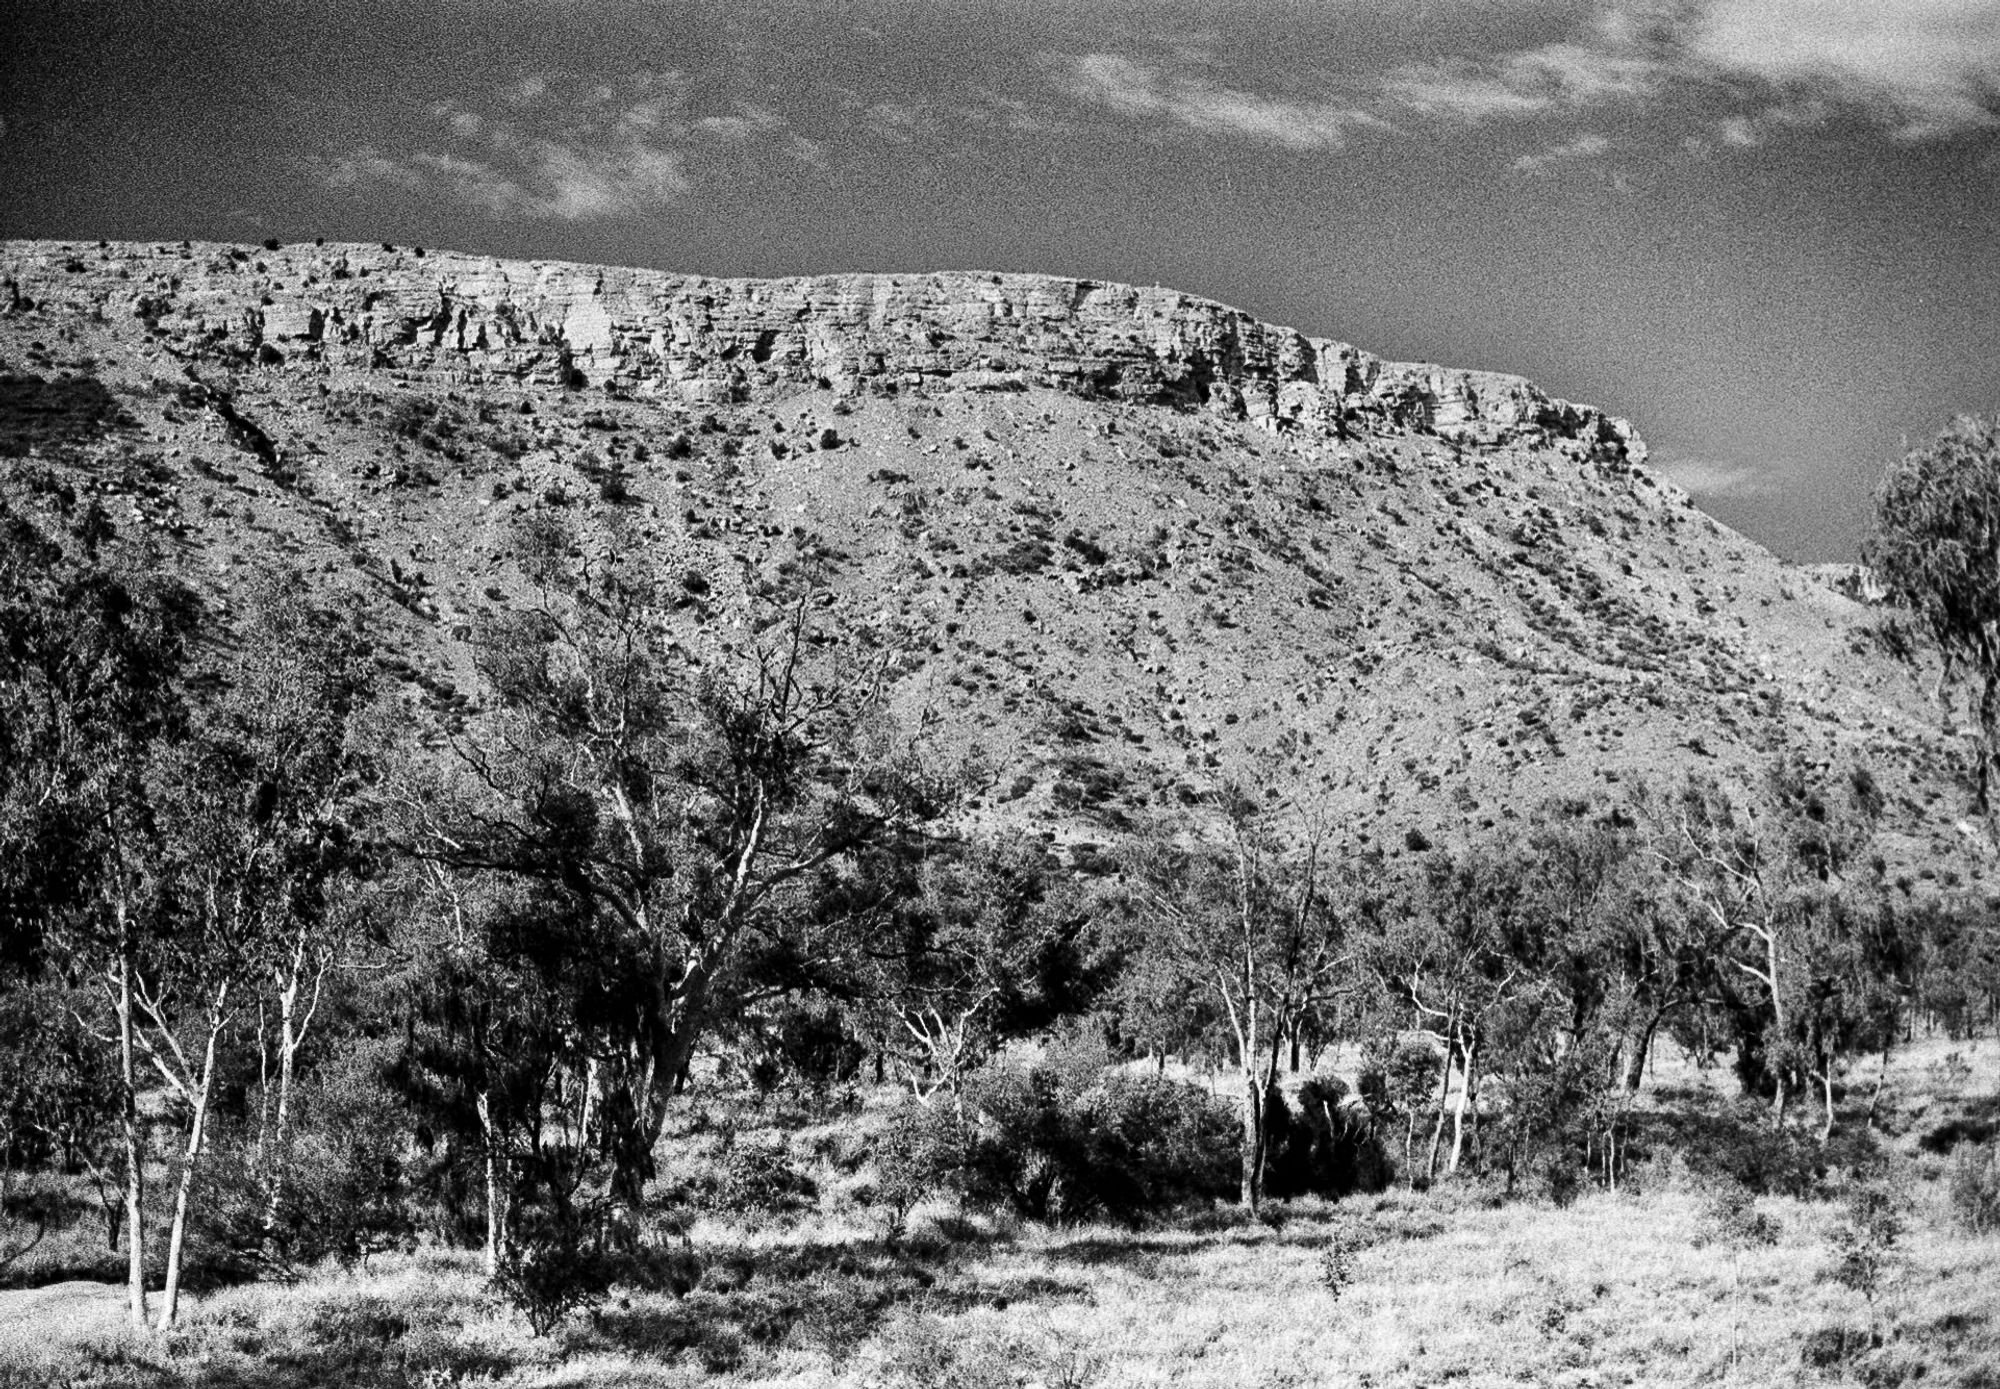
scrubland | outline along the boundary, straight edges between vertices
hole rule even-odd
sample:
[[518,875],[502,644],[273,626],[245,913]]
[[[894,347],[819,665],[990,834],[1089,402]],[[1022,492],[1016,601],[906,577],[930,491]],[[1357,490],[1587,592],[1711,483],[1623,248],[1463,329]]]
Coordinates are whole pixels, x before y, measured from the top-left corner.
[[[4,1294],[0,1383],[11,1385],[590,1385],[1103,1386],[1365,1385],[2000,1384],[2000,1236],[1968,1228],[1952,1198],[1953,1142],[1990,1130],[2000,1105],[2000,1043],[1918,1039],[1894,1055],[1873,1114],[1873,1157],[1848,1171],[1830,1164],[1809,1195],[1756,1195],[1732,1213],[1720,1181],[1660,1142],[1615,1192],[1590,1186],[1562,1204],[1476,1175],[1334,1200],[1270,1201],[1255,1218],[1232,1205],[1191,1211],[1144,1226],[1040,1227],[932,1199],[893,1238],[859,1154],[895,1097],[872,1095],[860,1114],[809,1115],[799,1104],[711,1096],[692,1098],[664,1156],[668,1183],[737,1141],[778,1139],[816,1181],[816,1202],[784,1216],[703,1215],[684,1229],[682,1276],[671,1287],[623,1288],[540,1337],[488,1285],[474,1252],[421,1245],[283,1283],[209,1289],[170,1336],[137,1338],[120,1324],[117,1289],[102,1285]],[[1897,1223],[1863,1286],[1839,1278],[1859,1189],[1887,1192]],[[1649,1079],[1648,1104],[1684,1108],[1723,1100],[1734,1081],[1675,1062]],[[11,1270],[16,1284],[60,1267],[100,1234],[83,1220]],[[1847,1096],[1843,1125],[1867,1126],[1874,1076],[1863,1074]]]

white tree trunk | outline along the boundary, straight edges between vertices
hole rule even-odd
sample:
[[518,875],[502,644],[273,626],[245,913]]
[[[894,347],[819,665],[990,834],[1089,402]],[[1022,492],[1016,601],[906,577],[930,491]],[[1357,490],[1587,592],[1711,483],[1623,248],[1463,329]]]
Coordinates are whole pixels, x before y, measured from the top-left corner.
[[287,986],[280,991],[279,1071],[274,1121],[271,1136],[266,1196],[261,1227],[267,1238],[276,1227],[287,1165],[286,1153],[295,1058],[300,1042],[295,1029],[295,1008],[299,983],[296,971]]
[[129,1317],[136,1328],[144,1329],[148,1323],[147,1289],[145,1280],[146,1240],[144,1209],[144,1152],[137,1106],[134,1025],[133,970],[134,945],[123,899],[116,905],[119,935],[118,996],[122,1125],[126,1168],[125,1196],[128,1258]]
[[501,1258],[505,1248],[505,1201],[500,1189],[499,1158],[495,1133],[491,1118],[490,1092],[482,1088],[477,1097],[476,1106],[481,1125],[486,1195],[486,1227],[484,1257],[485,1274],[490,1278],[497,1275]]
[[193,1096],[193,1108],[184,1158],[176,1190],[158,1328],[163,1331],[172,1328],[177,1317],[187,1221],[216,1069],[218,1041],[224,1024],[224,1012],[229,986],[225,982],[218,990],[210,1021],[200,1074]]
[[1453,1135],[1447,1170],[1455,1175],[1459,1170],[1464,1147],[1466,1111],[1472,1093],[1475,1046],[1471,1044],[1461,1044],[1460,1053],[1462,1069],[1461,1084],[1453,1115]]

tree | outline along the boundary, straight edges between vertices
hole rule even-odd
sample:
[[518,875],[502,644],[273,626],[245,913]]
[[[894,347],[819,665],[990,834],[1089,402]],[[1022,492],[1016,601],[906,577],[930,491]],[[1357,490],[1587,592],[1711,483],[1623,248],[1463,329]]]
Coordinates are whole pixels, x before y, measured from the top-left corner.
[[375,776],[372,736],[365,731],[373,685],[365,639],[338,615],[316,604],[297,574],[279,574],[255,587],[215,712],[215,731],[228,744],[223,773],[243,788],[244,814],[236,829],[255,840],[271,914],[250,963],[256,988],[260,1093],[256,1164],[265,1189],[262,1230],[268,1240],[283,1200],[298,1060],[325,998],[330,978],[344,964],[359,912],[345,889],[370,870],[372,850],[365,833],[365,795]]
[[528,568],[541,587],[534,607],[488,621],[477,634],[478,666],[497,706],[496,718],[453,746],[476,793],[460,802],[421,806],[410,848],[461,870],[495,873],[538,885],[555,905],[577,1029],[589,1056],[581,1084],[596,1100],[582,1134],[610,1159],[613,1201],[637,1209],[666,1112],[750,938],[780,938],[830,866],[942,812],[951,795],[897,740],[880,706],[880,668],[845,660],[838,638],[818,631],[806,598],[784,611],[756,613],[762,635],[745,649],[699,658],[675,617],[676,599],[651,576],[615,562],[580,558],[566,534],[544,520],[527,532]]
[[[1477,1124],[1474,1100],[1495,1013],[1535,983],[1523,937],[1528,928],[1527,878],[1512,845],[1486,851],[1436,851],[1421,864],[1401,914],[1369,942],[1364,960],[1405,1027],[1429,1038],[1441,1056],[1426,1176],[1435,1177],[1448,1115],[1454,1133],[1447,1168],[1457,1171],[1465,1155],[1468,1112]],[[1454,1071],[1459,1080],[1456,1106],[1449,1105]]]
[[183,737],[187,714],[184,680],[199,628],[199,609],[184,589],[159,578],[151,557],[100,552],[110,527],[94,508],[77,517],[66,541],[0,502],[0,891],[9,955],[19,959],[49,957],[71,975],[103,991],[112,1021],[123,1166],[129,1309],[134,1325],[146,1326],[145,1132],[139,1112],[138,1043],[143,956],[161,886],[152,771],[162,751]]
[[1879,1021],[1886,998],[1863,981],[1888,969],[1894,933],[1883,934],[1880,917],[1867,904],[1879,890],[1881,864],[1868,853],[1880,801],[1869,774],[1855,768],[1841,784],[1823,781],[1789,759],[1779,760],[1749,810],[1739,810],[1727,792],[1710,781],[1691,780],[1668,798],[1644,801],[1648,851],[1667,889],[1690,915],[1701,954],[1712,963],[1712,996],[1733,1015],[1738,1035],[1737,1071],[1747,1085],[1772,1087],[1774,1120],[1782,1123],[1790,1094],[1808,1081],[1818,1081],[1826,1104],[1826,1132],[1833,1126],[1832,1079],[1834,1064],[1852,1046],[1887,1040]]
[[1877,491],[1875,527],[1863,554],[1890,597],[1912,610],[1946,662],[1946,679],[1961,671],[1974,685],[1977,804],[2000,842],[1993,778],[2000,747],[2000,418],[1959,417],[1928,444],[1911,450],[1889,469]]
[[141,1016],[135,1039],[158,1075],[186,1110],[184,1146],[176,1184],[159,1319],[162,1330],[177,1318],[187,1230],[221,1067],[225,1035],[251,1006],[259,983],[269,983],[280,1026],[275,1124],[267,1133],[260,1168],[266,1184],[264,1235],[270,1236],[282,1194],[294,1062],[341,944],[341,887],[360,868],[359,801],[366,769],[345,735],[366,687],[358,647],[332,616],[313,608],[299,579],[280,577],[258,587],[234,648],[215,669],[219,691],[196,707],[184,737],[154,753],[148,771],[158,889],[152,935],[134,986]]
[[1261,1201],[1267,1146],[1266,1100],[1282,1061],[1283,1047],[1299,1015],[1325,998],[1351,965],[1345,928],[1363,900],[1359,882],[1341,875],[1330,852],[1323,823],[1283,826],[1239,789],[1226,787],[1221,797],[1224,835],[1219,842],[1200,839],[1190,828],[1173,838],[1165,826],[1136,845],[1128,863],[1129,968],[1143,978],[1178,980],[1199,993],[1227,1029],[1239,1075],[1242,1130],[1240,1200],[1253,1211]]
[[1091,980],[1076,946],[1090,913],[1076,886],[1057,877],[1053,861],[1038,839],[1016,836],[990,841],[946,845],[915,863],[911,888],[885,917],[882,941],[867,952],[870,966],[865,987],[875,1002],[884,1051],[895,1057],[919,1098],[941,1089],[956,1095],[966,1074],[1005,1040],[1082,1011]]

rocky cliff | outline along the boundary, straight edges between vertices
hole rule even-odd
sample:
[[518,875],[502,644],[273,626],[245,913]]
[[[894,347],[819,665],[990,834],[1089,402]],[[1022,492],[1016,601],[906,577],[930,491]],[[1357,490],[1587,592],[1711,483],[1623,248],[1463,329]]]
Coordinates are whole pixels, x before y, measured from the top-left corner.
[[482,716],[468,640],[484,614],[535,600],[520,560],[522,525],[555,521],[579,549],[633,557],[674,584],[686,649],[740,648],[777,601],[814,593],[830,635],[885,671],[896,710],[941,746],[980,746],[993,772],[973,811],[1090,856],[1131,827],[1242,779],[1323,810],[1349,840],[1398,853],[1491,831],[1549,797],[1583,805],[1696,773],[1749,787],[1782,755],[1828,778],[1867,771],[1891,808],[1907,871],[1945,873],[1976,836],[1957,755],[1911,671],[1888,656],[1866,588],[1787,567],[1651,474],[1629,426],[1510,377],[1389,362],[1169,290],[977,274],[733,281],[377,248],[33,244],[0,247],[0,486],[29,506],[98,504],[124,536],[143,536],[227,612],[245,575],[283,564],[362,614],[392,675],[447,722]]
[[597,386],[700,403],[739,402],[780,383],[814,384],[843,394],[951,387],[1006,391],[1042,386],[1086,396],[1191,408],[1277,430],[1301,427],[1345,436],[1386,430],[1425,431],[1466,444],[1563,443],[1605,458],[1644,460],[1644,448],[1625,421],[1550,397],[1520,377],[1382,360],[1351,345],[1268,325],[1230,307],[1170,290],[1038,276],[962,273],[735,280],[348,245],[246,250],[220,246],[78,247],[45,245],[9,249],[9,298],[86,303],[107,316],[134,316],[165,337],[282,361],[295,357],[452,376],[476,372],[553,386]]

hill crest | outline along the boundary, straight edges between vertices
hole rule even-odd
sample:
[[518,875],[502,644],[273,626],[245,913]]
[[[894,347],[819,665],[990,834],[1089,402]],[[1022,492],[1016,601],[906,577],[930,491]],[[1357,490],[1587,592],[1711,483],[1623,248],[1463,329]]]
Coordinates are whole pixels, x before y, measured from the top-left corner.
[[[1716,523],[1648,470],[1631,426],[1510,377],[1391,362],[1176,292],[1030,276],[961,274],[740,281],[375,248],[13,244],[0,249],[0,360],[13,453],[68,472],[122,521],[159,533],[221,602],[244,570],[280,557],[367,611],[411,691],[454,717],[478,716],[467,638],[480,613],[528,598],[509,538],[525,513],[557,510],[585,548],[615,548],[685,582],[689,641],[742,641],[756,603],[816,576],[842,637],[888,663],[898,707],[988,751],[998,778],[974,815],[1039,831],[1081,855],[1232,776],[1265,775],[1271,790],[1319,805],[1357,842],[1399,851],[1490,831],[1545,798],[1616,797],[1634,781],[1703,772],[1748,785],[1782,752],[1832,774],[1863,764],[1883,783],[1911,864],[1950,857],[1970,836],[1954,753],[1910,671],[1884,654],[1870,607]],[[125,420],[42,432],[64,379],[97,382]]]

